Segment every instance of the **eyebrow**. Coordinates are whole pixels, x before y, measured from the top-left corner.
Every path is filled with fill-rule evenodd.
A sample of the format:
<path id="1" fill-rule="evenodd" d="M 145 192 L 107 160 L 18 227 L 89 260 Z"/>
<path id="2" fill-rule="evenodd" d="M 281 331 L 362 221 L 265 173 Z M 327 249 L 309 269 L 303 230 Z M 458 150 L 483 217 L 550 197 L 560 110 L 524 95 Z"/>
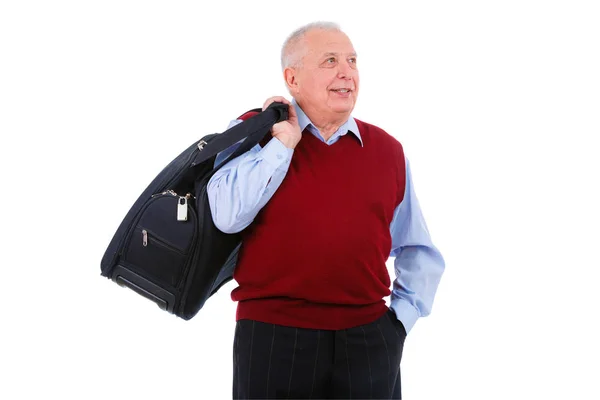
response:
<path id="1" fill-rule="evenodd" d="M 337 56 L 340 54 L 338 53 L 332 52 L 331 52 L 324 53 L 323 57 L 333 56 Z M 349 54 L 350 57 L 357 57 L 357 53 L 355 52 Z"/>

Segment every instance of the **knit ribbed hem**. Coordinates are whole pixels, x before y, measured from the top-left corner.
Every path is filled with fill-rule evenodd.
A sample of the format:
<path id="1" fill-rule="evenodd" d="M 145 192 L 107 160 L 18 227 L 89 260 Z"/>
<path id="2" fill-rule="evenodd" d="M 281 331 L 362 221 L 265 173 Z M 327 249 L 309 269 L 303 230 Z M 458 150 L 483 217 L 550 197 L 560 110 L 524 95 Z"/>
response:
<path id="1" fill-rule="evenodd" d="M 240 301 L 237 308 L 236 320 L 248 319 L 273 324 L 292 327 L 311 329 L 337 330 L 350 328 L 371 323 L 385 314 L 389 310 L 384 300 L 373 304 L 360 306 L 350 305 L 316 304 L 301 300 L 281 298 L 268 298 L 266 299 L 256 299 Z"/>

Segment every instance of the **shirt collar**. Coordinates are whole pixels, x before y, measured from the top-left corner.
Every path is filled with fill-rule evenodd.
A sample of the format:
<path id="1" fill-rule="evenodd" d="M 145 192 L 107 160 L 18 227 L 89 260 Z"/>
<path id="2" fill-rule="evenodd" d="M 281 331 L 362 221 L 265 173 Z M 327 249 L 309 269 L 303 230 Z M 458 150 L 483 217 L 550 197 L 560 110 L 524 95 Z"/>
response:
<path id="1" fill-rule="evenodd" d="M 336 133 L 339 132 L 342 134 L 349 132 L 353 133 L 359 140 L 362 148 L 364 145 L 358 127 L 354 118 L 351 116 L 343 125 L 342 124 Z M 310 125 L 316 130 L 317 129 L 304 112 L 300 107 L 294 98 L 292 100 L 292 105 L 295 107 L 301 132 Z"/>

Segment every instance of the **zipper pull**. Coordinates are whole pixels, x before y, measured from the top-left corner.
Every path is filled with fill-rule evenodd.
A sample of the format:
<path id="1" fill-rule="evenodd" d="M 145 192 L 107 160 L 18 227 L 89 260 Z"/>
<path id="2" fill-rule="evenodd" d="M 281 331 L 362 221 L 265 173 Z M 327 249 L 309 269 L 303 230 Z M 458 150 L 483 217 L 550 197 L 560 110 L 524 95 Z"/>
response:
<path id="1" fill-rule="evenodd" d="M 187 221 L 188 213 L 187 197 L 181 196 L 180 196 L 178 200 L 177 211 L 177 220 L 180 221 Z"/>
<path id="2" fill-rule="evenodd" d="M 148 241 L 148 234 L 146 230 L 142 230 L 142 243 L 144 247 L 147 247 Z"/>
<path id="3" fill-rule="evenodd" d="M 172 196 L 178 196 L 176 192 L 171 189 L 167 190 L 166 190 L 160 193 L 156 193 L 151 196 L 151 197 L 155 197 L 160 195 L 164 195 L 168 194 Z"/>

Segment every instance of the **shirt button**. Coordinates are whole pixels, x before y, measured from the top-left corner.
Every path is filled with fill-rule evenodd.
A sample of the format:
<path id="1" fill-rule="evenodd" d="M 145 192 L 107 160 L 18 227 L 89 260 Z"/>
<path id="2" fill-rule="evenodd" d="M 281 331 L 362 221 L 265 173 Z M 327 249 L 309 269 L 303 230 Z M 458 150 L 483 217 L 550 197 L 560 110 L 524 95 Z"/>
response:
<path id="1" fill-rule="evenodd" d="M 279 154 L 277 154 L 277 159 L 281 160 L 283 157 L 283 155 Z"/>

